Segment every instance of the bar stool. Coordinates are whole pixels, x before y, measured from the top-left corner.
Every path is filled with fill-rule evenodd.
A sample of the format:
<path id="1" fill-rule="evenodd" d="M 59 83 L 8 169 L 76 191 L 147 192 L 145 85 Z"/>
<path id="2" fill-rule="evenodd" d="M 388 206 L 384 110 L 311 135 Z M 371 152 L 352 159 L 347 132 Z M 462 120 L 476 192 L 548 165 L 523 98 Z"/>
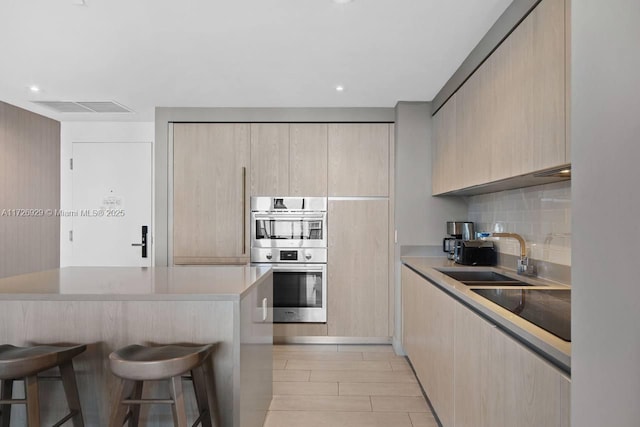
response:
<path id="1" fill-rule="evenodd" d="M 129 419 L 129 426 L 138 426 L 141 404 L 171 404 L 174 424 L 179 427 L 186 427 L 187 423 L 181 376 L 191 371 L 199 415 L 193 426 L 199 423 L 204 427 L 212 427 L 214 415 L 213 406 L 210 402 L 210 396 L 207 392 L 207 371 L 205 363 L 212 353 L 213 345 L 194 347 L 172 345 L 159 347 L 148 347 L 137 345 L 130 345 L 114 352 L 109 355 L 111 372 L 121 378 L 116 399 L 113 405 L 109 427 L 120 427 Z M 142 392 L 144 381 L 169 380 L 170 390 L 170 399 L 142 399 Z"/>
<path id="2" fill-rule="evenodd" d="M 81 345 L 69 347 L 51 346 L 17 347 L 12 345 L 0 345 L 0 379 L 2 383 L 0 399 L 0 418 L 2 427 L 9 427 L 12 404 L 26 404 L 28 427 L 40 427 L 39 388 L 38 373 L 42 372 L 55 367 L 59 369 L 70 413 L 60 420 L 53 426 L 59 426 L 71 419 L 75 427 L 84 427 L 84 421 L 82 415 L 78 390 L 72 360 L 76 356 L 86 350 L 86 345 Z M 14 380 L 24 380 L 25 390 L 25 399 L 12 399 L 13 385 Z"/>

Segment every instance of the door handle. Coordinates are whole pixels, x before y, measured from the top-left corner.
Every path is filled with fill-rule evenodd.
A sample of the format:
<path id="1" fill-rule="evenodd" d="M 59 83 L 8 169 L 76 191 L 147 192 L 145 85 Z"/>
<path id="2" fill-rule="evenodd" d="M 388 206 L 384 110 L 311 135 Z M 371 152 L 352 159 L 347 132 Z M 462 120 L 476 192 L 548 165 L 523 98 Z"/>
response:
<path id="1" fill-rule="evenodd" d="M 148 226 L 144 225 L 146 226 L 142 226 L 142 230 L 141 243 L 132 243 L 131 246 L 140 247 L 141 247 L 142 253 L 142 258 L 147 258 L 147 244 Z"/>

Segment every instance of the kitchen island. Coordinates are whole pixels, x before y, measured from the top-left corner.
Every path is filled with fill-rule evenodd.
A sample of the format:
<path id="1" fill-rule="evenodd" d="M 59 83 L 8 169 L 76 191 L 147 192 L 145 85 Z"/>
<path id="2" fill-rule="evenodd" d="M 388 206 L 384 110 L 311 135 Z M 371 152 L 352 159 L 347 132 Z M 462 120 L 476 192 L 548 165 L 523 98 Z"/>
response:
<path id="1" fill-rule="evenodd" d="M 89 349 L 74 360 L 85 424 L 90 426 L 107 425 L 117 379 L 109 372 L 108 353 L 129 344 L 160 345 L 171 343 L 216 343 L 212 358 L 219 425 L 229 427 L 262 426 L 272 396 L 272 271 L 268 268 L 241 266 L 190 266 L 186 267 L 70 267 L 0 279 L 0 343 L 21 346 L 44 344 L 84 343 Z M 41 389 L 41 408 L 43 425 L 49 425 L 66 413 L 66 404 L 60 381 L 43 382 Z M 153 405 L 142 409 L 142 417 L 152 426 L 173 425 L 169 405 Z M 185 384 L 188 415 L 192 421 L 197 411 L 191 385 Z M 161 383 L 145 389 L 145 397 L 167 396 L 168 388 Z M 12 425 L 24 425 L 24 407 L 14 405 L 12 411 Z M 16 397 L 22 390 L 19 384 L 14 387 Z"/>

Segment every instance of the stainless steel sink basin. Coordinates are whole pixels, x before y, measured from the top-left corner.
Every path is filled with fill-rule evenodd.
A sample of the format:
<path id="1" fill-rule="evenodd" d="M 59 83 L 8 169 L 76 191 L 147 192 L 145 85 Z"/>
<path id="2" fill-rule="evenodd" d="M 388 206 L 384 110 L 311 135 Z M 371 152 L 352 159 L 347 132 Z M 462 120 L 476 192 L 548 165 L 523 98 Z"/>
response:
<path id="1" fill-rule="evenodd" d="M 468 286 L 532 286 L 532 285 L 504 275 L 491 271 L 445 271 L 439 270 L 444 274 Z"/>

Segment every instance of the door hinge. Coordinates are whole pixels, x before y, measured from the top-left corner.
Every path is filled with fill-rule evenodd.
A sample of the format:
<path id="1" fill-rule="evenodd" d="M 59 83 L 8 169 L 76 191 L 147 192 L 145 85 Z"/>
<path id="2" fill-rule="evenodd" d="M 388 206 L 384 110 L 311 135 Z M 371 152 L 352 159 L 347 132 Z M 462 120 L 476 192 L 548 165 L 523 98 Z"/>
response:
<path id="1" fill-rule="evenodd" d="M 70 158 L 69 163 L 70 170 L 73 170 L 73 158 Z"/>
<path id="2" fill-rule="evenodd" d="M 73 242 L 73 230 L 70 230 L 69 233 L 69 241 L 72 242 Z"/>

